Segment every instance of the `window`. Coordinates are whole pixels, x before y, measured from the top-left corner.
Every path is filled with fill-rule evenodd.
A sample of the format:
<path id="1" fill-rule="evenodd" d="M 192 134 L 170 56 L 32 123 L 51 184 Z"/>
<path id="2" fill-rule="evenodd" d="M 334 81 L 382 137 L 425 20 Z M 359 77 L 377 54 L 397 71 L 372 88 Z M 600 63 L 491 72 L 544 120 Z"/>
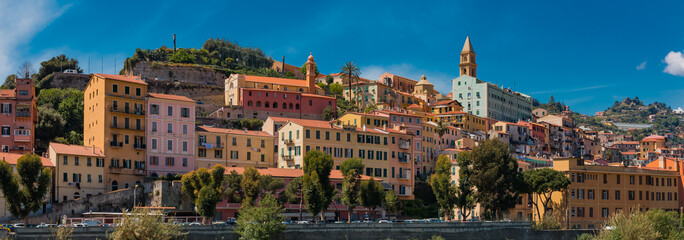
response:
<path id="1" fill-rule="evenodd" d="M 188 125 L 183 125 L 182 129 L 183 127 L 183 134 L 186 135 L 188 134 Z"/>
<path id="2" fill-rule="evenodd" d="M 68 173 L 63 173 L 63 182 L 68 182 Z"/>
<path id="3" fill-rule="evenodd" d="M 87 158 L 87 166 L 92 166 L 91 158 Z"/>
<path id="4" fill-rule="evenodd" d="M 154 115 L 158 115 L 159 113 L 159 105 L 155 104 L 151 104 L 150 107 L 150 113 Z"/>
<path id="5" fill-rule="evenodd" d="M 181 108 L 181 117 L 188 118 L 189 118 L 190 113 L 190 109 L 188 108 Z"/>
<path id="6" fill-rule="evenodd" d="M 103 181 L 103 176 L 102 175 L 98 175 L 98 183 L 102 183 Z"/>
<path id="7" fill-rule="evenodd" d="M 168 106 L 167 115 L 169 116 L 173 116 L 173 108 L 172 106 Z"/>
<path id="8" fill-rule="evenodd" d="M 621 191 L 617 190 L 615 192 L 615 200 L 620 200 L 620 192 Z"/>
<path id="9" fill-rule="evenodd" d="M 130 87 L 129 86 L 125 86 L 124 89 L 124 94 L 130 94 Z"/>
<path id="10" fill-rule="evenodd" d="M 173 133 L 173 123 L 168 123 L 167 126 L 167 132 L 169 133 Z"/>
<path id="11" fill-rule="evenodd" d="M 2 126 L 2 136 L 9 136 L 10 134 L 10 127 L 8 126 Z"/>
<path id="12" fill-rule="evenodd" d="M 112 92 L 117 93 L 118 91 L 118 85 L 114 84 L 112 87 Z"/>
<path id="13" fill-rule="evenodd" d="M 608 200 L 609 198 L 608 190 L 602 190 L 602 200 Z"/>
<path id="14" fill-rule="evenodd" d="M 152 125 L 152 132 L 155 133 L 157 132 L 157 122 L 154 122 L 153 120 Z"/>
<path id="15" fill-rule="evenodd" d="M 182 161 L 182 165 L 183 167 L 187 167 L 187 163 L 188 159 L 187 158 L 183 158 Z"/>
<path id="16" fill-rule="evenodd" d="M 77 157 L 74 157 L 74 165 L 77 166 L 79 165 L 79 157 L 75 156 Z"/>
<path id="17" fill-rule="evenodd" d="M 173 149 L 173 140 L 167 140 L 167 149 L 168 151 L 172 151 Z"/>
<path id="18" fill-rule="evenodd" d="M 158 149 L 157 148 L 157 139 L 151 139 L 151 148 L 154 150 Z"/>
<path id="19" fill-rule="evenodd" d="M 217 158 L 222 158 L 222 150 L 216 150 L 214 151 L 215 155 L 214 157 Z"/>
<path id="20" fill-rule="evenodd" d="M 174 166 L 175 164 L 175 159 L 172 157 L 167 157 L 166 159 L 166 163 L 165 161 L 166 166 Z"/>
<path id="21" fill-rule="evenodd" d="M 136 96 L 141 96 L 141 89 L 140 88 L 136 88 Z"/>
<path id="22" fill-rule="evenodd" d="M 183 141 L 182 144 L 182 150 L 183 152 L 187 152 L 188 150 L 188 143 L 187 141 Z"/>

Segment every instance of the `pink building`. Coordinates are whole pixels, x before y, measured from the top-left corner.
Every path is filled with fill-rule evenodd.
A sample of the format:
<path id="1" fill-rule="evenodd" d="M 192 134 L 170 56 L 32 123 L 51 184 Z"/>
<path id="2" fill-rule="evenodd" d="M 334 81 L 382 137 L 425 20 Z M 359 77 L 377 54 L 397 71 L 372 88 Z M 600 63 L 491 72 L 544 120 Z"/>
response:
<path id="1" fill-rule="evenodd" d="M 1 131 L 0 140 L 1 152 L 23 153 L 34 152 L 35 126 L 38 120 L 37 116 L 38 114 L 35 102 L 35 91 L 31 79 L 17 79 L 15 89 L 9 90 L 0 90 L 0 121 Z"/>
<path id="2" fill-rule="evenodd" d="M 183 96 L 151 93 L 149 92 L 147 102 L 149 112 L 146 115 L 146 128 L 147 150 L 147 176 L 161 176 L 169 174 L 182 174 L 194 170 L 195 154 L 194 155 L 195 119 L 195 101 Z"/>
<path id="3" fill-rule="evenodd" d="M 421 117 L 419 116 L 407 113 L 392 111 L 374 110 L 372 114 L 380 116 L 385 116 L 390 119 L 388 127 L 398 130 L 403 131 L 412 136 L 411 146 L 412 148 L 412 153 L 415 163 L 415 175 L 429 174 L 429 166 L 432 165 L 426 155 L 423 155 L 422 136 L 422 130 Z"/>
<path id="4" fill-rule="evenodd" d="M 322 115 L 325 108 L 329 107 L 334 110 L 336 107 L 336 98 L 332 97 L 301 92 L 283 91 L 266 89 L 250 88 L 241 88 L 240 101 L 243 105 L 239 107 L 225 107 L 214 113 L 217 117 L 230 119 L 253 118 L 257 118 L 265 121 L 269 117 L 280 117 L 317 120 L 322 119 Z"/>

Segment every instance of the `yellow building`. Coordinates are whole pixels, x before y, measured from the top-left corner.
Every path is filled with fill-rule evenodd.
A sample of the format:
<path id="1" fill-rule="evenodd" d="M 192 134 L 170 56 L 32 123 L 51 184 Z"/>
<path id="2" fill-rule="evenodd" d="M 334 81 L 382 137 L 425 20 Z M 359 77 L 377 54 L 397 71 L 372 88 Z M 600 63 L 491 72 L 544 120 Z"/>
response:
<path id="1" fill-rule="evenodd" d="M 334 161 L 334 168 L 338 170 L 343 161 L 350 158 L 358 158 L 362 160 L 365 166 L 364 174 L 382 180 L 392 188 L 400 199 L 413 199 L 414 173 L 414 162 L 411 157 L 412 136 L 396 130 L 384 127 L 377 127 L 365 125 L 358 127 L 352 124 L 346 124 L 346 119 L 337 124 L 326 121 L 295 119 L 290 119 L 278 130 L 279 136 L 277 145 L 279 148 L 277 164 L 278 168 L 303 168 L 303 159 L 307 152 L 317 150 L 331 155 Z"/>
<path id="2" fill-rule="evenodd" d="M 105 193 L 105 185 L 104 181 L 105 167 L 105 156 L 99 148 L 90 146 L 72 145 L 51 142 L 49 145 L 48 154 L 50 160 L 55 166 L 54 182 L 53 184 L 55 188 L 54 193 L 56 202 L 61 202 L 69 200 L 73 200 L 94 195 Z"/>
<path id="3" fill-rule="evenodd" d="M 350 112 L 338 118 L 337 121 L 340 124 L 346 125 L 361 126 L 366 125 L 366 127 L 376 127 L 381 128 L 384 126 L 388 126 L 389 120 L 389 116 L 383 116 L 371 114 L 354 112 Z"/>
<path id="4" fill-rule="evenodd" d="M 223 165 L 227 167 L 276 167 L 273 157 L 275 136 L 263 131 L 255 131 L 217 128 L 202 126 L 197 126 L 195 132 L 198 140 L 197 149 L 197 156 L 195 160 L 195 168 L 210 168 L 217 164 Z"/>
<path id="5" fill-rule="evenodd" d="M 84 91 L 84 145 L 98 147 L 106 155 L 105 162 L 105 171 L 104 182 L 107 190 L 115 190 L 131 187 L 135 184 L 139 184 L 145 173 L 145 109 L 147 90 L 147 84 L 136 76 L 127 76 L 103 74 L 93 74 Z"/>
<path id="6" fill-rule="evenodd" d="M 454 100 L 445 100 L 447 101 L 442 101 L 436 102 L 429 104 L 430 109 L 433 114 L 438 114 L 452 112 L 456 112 L 461 111 L 464 109 L 463 108 L 458 101 Z"/>
<path id="7" fill-rule="evenodd" d="M 649 152 L 654 152 L 658 149 L 667 148 L 666 143 L 666 138 L 662 136 L 656 135 L 652 135 L 642 139 L 640 142 L 640 146 L 639 150 L 642 156 L 644 156 Z"/>
<path id="8" fill-rule="evenodd" d="M 667 210 L 679 210 L 678 191 L 678 183 L 680 179 L 678 169 L 668 170 L 644 167 L 605 166 L 597 165 L 585 165 L 584 160 L 569 158 L 558 158 L 553 160 L 553 168 L 564 173 L 572 181 L 566 193 L 554 192 L 551 199 L 554 205 L 567 206 L 566 208 L 554 208 L 553 211 L 568 211 L 565 215 L 567 227 L 596 229 L 617 212 L 635 210 L 646 211 L 652 208 L 657 208 Z M 535 219 L 544 214 L 545 209 L 540 208 L 540 215 L 533 211 Z M 539 200 L 536 196 L 535 201 Z"/>
<path id="9" fill-rule="evenodd" d="M 433 119 L 436 121 L 442 122 L 469 132 L 479 131 L 483 132 L 487 132 L 489 129 L 486 118 L 484 118 L 461 111 L 452 111 L 454 112 L 437 113 L 433 113 L 434 115 Z"/>

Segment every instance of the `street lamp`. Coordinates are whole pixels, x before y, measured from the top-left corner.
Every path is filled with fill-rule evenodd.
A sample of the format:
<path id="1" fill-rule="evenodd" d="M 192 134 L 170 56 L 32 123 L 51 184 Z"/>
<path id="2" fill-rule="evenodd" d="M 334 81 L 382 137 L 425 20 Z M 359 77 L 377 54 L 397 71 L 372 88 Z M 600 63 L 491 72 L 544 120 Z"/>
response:
<path id="1" fill-rule="evenodd" d="M 134 204 L 133 208 L 137 207 L 136 206 L 136 202 L 137 190 L 138 184 L 135 184 L 134 189 L 133 196 L 134 194 Z"/>

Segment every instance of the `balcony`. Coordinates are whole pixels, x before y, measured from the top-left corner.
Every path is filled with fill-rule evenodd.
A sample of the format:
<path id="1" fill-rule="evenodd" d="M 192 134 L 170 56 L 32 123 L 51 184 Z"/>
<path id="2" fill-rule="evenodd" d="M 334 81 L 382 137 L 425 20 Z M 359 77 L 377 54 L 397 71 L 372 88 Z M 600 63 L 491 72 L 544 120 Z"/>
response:
<path id="1" fill-rule="evenodd" d="M 288 161 L 292 161 L 294 160 L 293 155 L 282 155 L 280 156 L 284 159 L 282 160 Z"/>
<path id="2" fill-rule="evenodd" d="M 16 117 L 31 117 L 31 113 L 26 111 L 20 111 L 22 112 L 17 112 L 16 115 Z"/>
<path id="3" fill-rule="evenodd" d="M 142 176 L 146 175 L 145 169 L 135 169 L 134 171 L 134 175 L 138 175 Z"/>
<path id="4" fill-rule="evenodd" d="M 146 144 L 134 144 L 134 148 L 137 149 L 142 150 L 146 149 Z"/>
<path id="5" fill-rule="evenodd" d="M 113 128 L 117 129 L 132 130 L 141 131 L 145 131 L 145 128 L 143 127 L 131 128 L 130 126 L 128 127 L 123 126 L 119 126 L 116 124 L 111 124 L 110 127 Z"/>
<path id="6" fill-rule="evenodd" d="M 407 150 L 410 149 L 410 141 L 401 140 L 400 138 L 398 146 L 401 149 Z"/>
<path id="7" fill-rule="evenodd" d="M 122 172 L 123 167 L 117 166 L 110 166 L 109 169 L 110 169 L 110 173 L 113 173 L 118 174 Z"/>
<path id="8" fill-rule="evenodd" d="M 286 145 L 293 145 L 294 143 L 295 142 L 291 139 L 285 139 L 284 142 Z"/>
<path id="9" fill-rule="evenodd" d="M 145 115 L 145 111 L 141 109 L 133 109 L 132 111 L 129 109 L 122 109 L 115 107 L 110 107 L 110 112 L 117 113 L 127 114 L 140 115 Z"/>
<path id="10" fill-rule="evenodd" d="M 144 96 L 140 96 L 128 95 L 128 96 L 123 94 L 113 93 L 105 93 L 106 96 L 118 97 L 121 98 L 132 99 L 144 101 L 145 100 Z"/>
<path id="11" fill-rule="evenodd" d="M 121 142 L 111 141 L 110 143 L 110 147 L 123 147 L 123 142 Z"/>
<path id="12" fill-rule="evenodd" d="M 198 146 L 201 148 L 212 149 L 221 149 L 223 148 L 223 144 L 221 143 L 216 144 L 203 142 L 198 142 Z"/>

